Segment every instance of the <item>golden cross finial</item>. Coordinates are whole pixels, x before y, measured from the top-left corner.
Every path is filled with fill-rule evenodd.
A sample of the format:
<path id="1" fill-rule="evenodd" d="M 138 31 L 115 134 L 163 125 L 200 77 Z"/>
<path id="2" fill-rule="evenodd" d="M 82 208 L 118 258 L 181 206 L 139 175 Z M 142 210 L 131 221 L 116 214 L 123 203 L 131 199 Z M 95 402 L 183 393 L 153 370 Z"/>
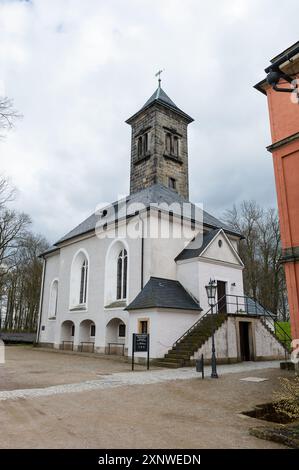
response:
<path id="1" fill-rule="evenodd" d="M 161 85 L 161 74 L 164 70 L 162 69 L 158 71 L 155 75 L 155 77 L 159 77 L 158 80 L 158 85 L 160 89 Z"/>

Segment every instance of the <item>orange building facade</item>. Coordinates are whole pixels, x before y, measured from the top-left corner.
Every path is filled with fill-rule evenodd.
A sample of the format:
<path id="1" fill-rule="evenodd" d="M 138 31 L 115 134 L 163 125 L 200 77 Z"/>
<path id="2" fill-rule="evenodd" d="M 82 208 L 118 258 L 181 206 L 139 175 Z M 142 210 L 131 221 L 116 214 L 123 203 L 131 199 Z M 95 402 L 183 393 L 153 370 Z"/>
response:
<path id="1" fill-rule="evenodd" d="M 272 154 L 275 176 L 281 234 L 282 248 L 281 262 L 284 263 L 287 284 L 290 313 L 292 339 L 299 339 L 299 93 L 299 48 L 299 41 L 278 56 L 271 60 L 271 65 L 265 69 L 268 77 L 254 86 L 267 96 L 272 142 L 267 149 Z"/>

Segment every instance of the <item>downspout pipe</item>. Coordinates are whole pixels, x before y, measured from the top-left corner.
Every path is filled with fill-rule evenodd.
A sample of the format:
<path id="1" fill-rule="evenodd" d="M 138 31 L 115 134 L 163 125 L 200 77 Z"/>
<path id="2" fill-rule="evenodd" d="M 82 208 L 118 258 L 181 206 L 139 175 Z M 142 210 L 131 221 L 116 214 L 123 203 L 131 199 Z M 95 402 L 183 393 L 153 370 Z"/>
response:
<path id="1" fill-rule="evenodd" d="M 41 327 L 42 315 L 42 310 L 44 294 L 44 285 L 46 269 L 46 258 L 43 258 L 43 266 L 42 279 L 40 295 L 39 310 L 39 316 L 37 334 L 35 344 L 36 346 L 39 342 L 40 332 Z"/>
<path id="2" fill-rule="evenodd" d="M 144 281 L 144 223 L 143 219 L 140 214 L 140 211 L 139 213 L 139 219 L 141 222 L 141 228 L 142 226 L 141 233 L 141 253 L 140 272 L 140 284 L 141 290 L 143 289 Z"/>

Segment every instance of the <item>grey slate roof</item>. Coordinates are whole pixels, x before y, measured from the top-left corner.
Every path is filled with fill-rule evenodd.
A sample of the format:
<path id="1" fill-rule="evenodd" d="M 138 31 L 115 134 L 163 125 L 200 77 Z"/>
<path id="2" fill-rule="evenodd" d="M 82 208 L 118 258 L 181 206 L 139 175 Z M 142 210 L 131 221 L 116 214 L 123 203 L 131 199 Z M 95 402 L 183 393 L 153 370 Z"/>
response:
<path id="1" fill-rule="evenodd" d="M 267 310 L 261 305 L 260 305 L 258 301 L 256 301 L 252 298 L 247 296 L 245 296 L 246 312 L 252 315 L 256 314 L 257 315 L 266 315 L 268 314 L 273 317 L 276 317 L 276 314 Z"/>
<path id="2" fill-rule="evenodd" d="M 151 308 L 167 308 L 171 309 L 194 310 L 202 311 L 200 306 L 178 281 L 155 277 L 151 277 L 145 286 L 133 301 L 127 306 L 126 310 L 131 310 Z"/>
<path id="3" fill-rule="evenodd" d="M 42 256 L 47 255 L 53 253 L 60 250 L 59 249 L 57 246 L 53 245 L 51 246 L 45 251 L 41 254 L 40 253 L 39 257 L 44 257 Z"/>
<path id="4" fill-rule="evenodd" d="M 201 255 L 201 254 L 209 244 L 219 232 L 222 229 L 215 229 L 203 234 L 202 244 L 200 247 L 193 249 L 192 246 L 192 241 L 188 244 L 186 248 L 175 258 L 175 261 L 189 259 L 195 258 Z"/>
<path id="5" fill-rule="evenodd" d="M 153 94 L 147 101 L 141 109 L 145 108 L 155 101 L 158 100 L 174 108 L 180 109 L 176 106 L 176 105 L 169 97 L 164 91 L 161 87 L 158 87 Z"/>
<path id="6" fill-rule="evenodd" d="M 135 205 L 133 212 L 136 212 L 136 204 L 143 204 L 145 208 L 149 208 L 151 204 L 160 204 L 164 203 L 170 205 L 173 203 L 177 203 L 181 206 L 188 201 L 183 198 L 176 192 L 158 183 L 148 188 L 142 190 L 136 193 L 130 195 L 122 200 L 122 202 L 117 201 L 108 206 L 112 208 L 115 213 L 116 218 L 118 221 L 118 215 L 120 208 L 127 203 L 129 206 Z M 94 213 L 56 242 L 55 245 L 78 236 L 95 230 L 96 224 L 101 218 L 98 214 Z M 203 210 L 203 221 L 204 225 L 213 228 L 221 228 L 230 233 L 240 236 L 242 236 L 229 226 L 214 217 L 207 212 Z M 196 207 L 192 203 L 193 208 Z"/>
<path id="7" fill-rule="evenodd" d="M 152 105 L 156 103 L 158 103 L 168 108 L 172 109 L 184 117 L 190 122 L 192 122 L 193 118 L 191 117 L 179 108 L 177 106 L 164 91 L 160 86 L 159 86 L 152 95 L 146 102 L 139 111 L 138 111 L 126 121 L 126 122 L 130 124 L 131 120 L 136 116 L 142 111 L 146 109 Z"/>

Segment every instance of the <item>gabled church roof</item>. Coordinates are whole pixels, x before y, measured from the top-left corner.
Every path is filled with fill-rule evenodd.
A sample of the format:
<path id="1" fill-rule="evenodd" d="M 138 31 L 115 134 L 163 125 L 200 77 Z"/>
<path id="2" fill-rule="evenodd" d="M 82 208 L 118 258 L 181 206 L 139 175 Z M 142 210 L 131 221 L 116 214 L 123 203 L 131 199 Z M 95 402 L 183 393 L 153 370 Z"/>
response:
<path id="1" fill-rule="evenodd" d="M 135 193 L 130 195 L 122 200 L 122 204 L 142 204 L 147 210 L 151 204 L 160 204 L 164 203 L 168 205 L 175 203 L 181 204 L 188 202 L 176 192 L 158 183 Z M 99 220 L 100 216 L 94 213 L 86 219 L 80 224 L 61 238 L 54 244 L 57 245 L 65 241 L 95 230 L 96 225 Z M 212 228 L 222 228 L 229 233 L 240 237 L 241 235 L 235 231 L 229 226 L 214 217 L 207 212 L 203 210 L 203 225 Z M 110 205 L 114 207 L 115 211 L 116 220 L 119 220 L 117 211 L 119 207 L 120 201 L 116 201 Z"/>
<path id="2" fill-rule="evenodd" d="M 202 245 L 198 248 L 193 249 L 192 247 L 191 249 L 192 243 L 191 241 L 183 251 L 175 258 L 175 261 L 189 259 L 195 258 L 201 255 L 201 254 L 209 244 L 216 236 L 220 231 L 222 229 L 215 229 L 203 234 L 203 236 Z"/>
<path id="3" fill-rule="evenodd" d="M 197 246 L 197 242 L 201 240 L 195 238 L 190 242 L 188 244 L 179 254 L 174 260 L 177 261 L 196 258 L 204 254 L 204 253 L 208 247 L 217 236 L 220 232 L 226 240 L 232 251 L 240 264 L 243 266 L 243 263 L 240 257 L 232 245 L 224 231 L 223 228 L 219 228 L 210 231 L 203 234 L 202 242 L 201 246 Z"/>
<path id="4" fill-rule="evenodd" d="M 125 121 L 130 124 L 131 120 L 132 120 L 141 112 L 145 110 L 156 103 L 160 104 L 175 111 L 177 113 L 185 118 L 188 122 L 192 122 L 193 118 L 191 117 L 179 108 L 177 106 L 165 92 L 161 87 L 160 85 L 137 113 L 133 113 L 135 114 Z"/>
<path id="5" fill-rule="evenodd" d="M 202 309 L 198 303 L 185 289 L 178 281 L 163 278 L 151 277 L 147 283 L 134 300 L 127 306 L 126 310 L 132 310 L 150 308 L 163 308 L 187 310 L 197 310 L 202 311 Z"/>

